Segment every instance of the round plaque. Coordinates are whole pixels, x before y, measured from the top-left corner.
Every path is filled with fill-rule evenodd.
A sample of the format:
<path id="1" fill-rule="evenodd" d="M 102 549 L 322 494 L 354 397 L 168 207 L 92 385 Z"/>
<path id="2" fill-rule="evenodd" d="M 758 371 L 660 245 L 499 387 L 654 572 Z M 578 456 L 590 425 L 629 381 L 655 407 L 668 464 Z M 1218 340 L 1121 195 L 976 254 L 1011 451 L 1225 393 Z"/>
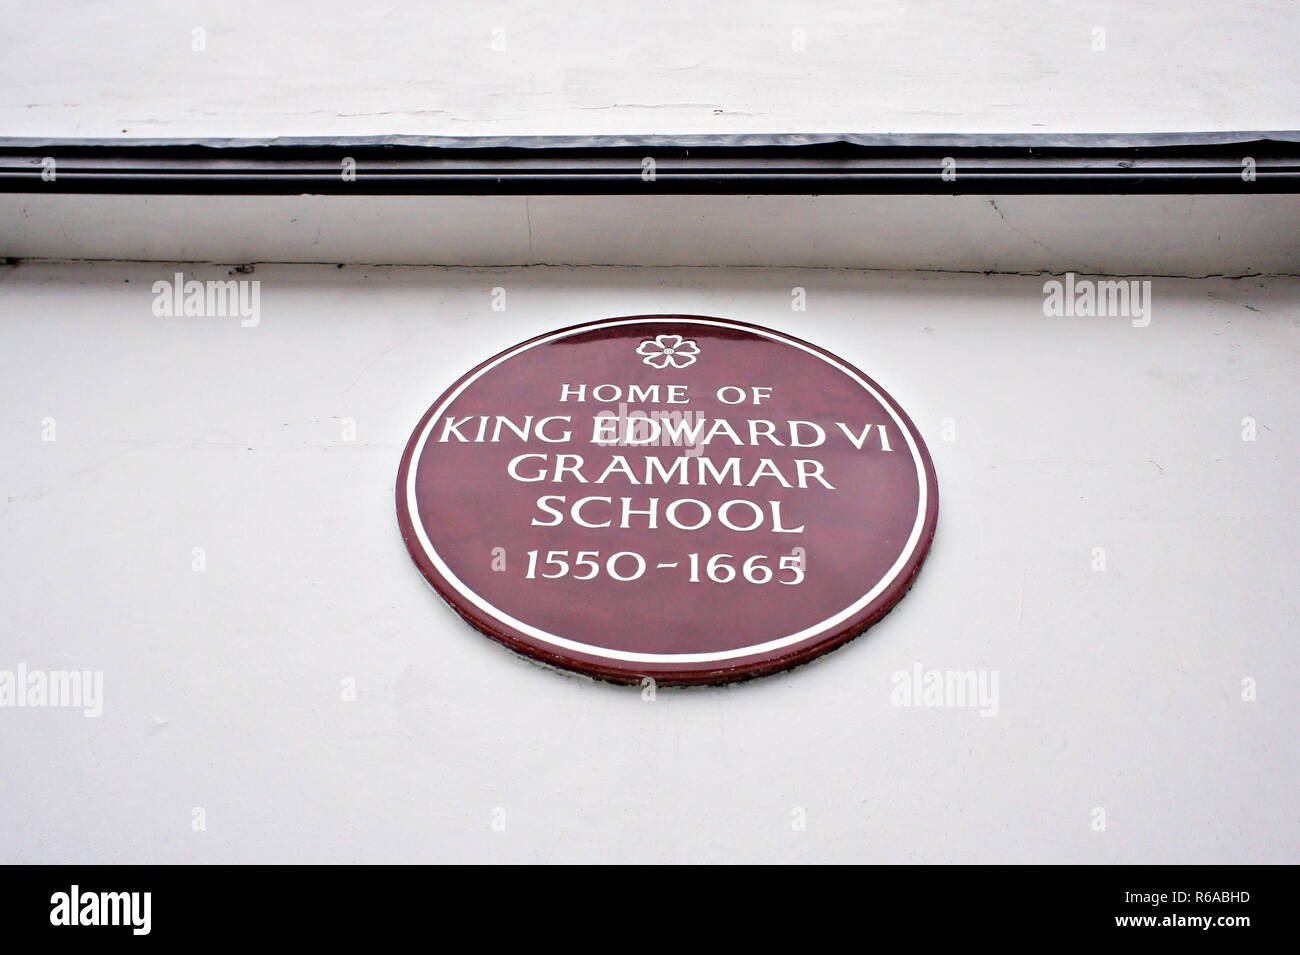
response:
<path id="1" fill-rule="evenodd" d="M 860 370 L 814 345 L 770 329 L 722 319 L 683 315 L 647 315 L 597 321 L 544 334 L 504 351 L 465 374 L 426 412 L 403 453 L 397 484 L 397 512 L 402 535 L 419 569 L 442 597 L 472 626 L 512 649 L 550 664 L 618 682 L 720 683 L 753 677 L 798 665 L 849 640 L 883 617 L 913 584 L 935 532 L 938 504 L 934 467 L 919 432 L 896 402 Z"/>

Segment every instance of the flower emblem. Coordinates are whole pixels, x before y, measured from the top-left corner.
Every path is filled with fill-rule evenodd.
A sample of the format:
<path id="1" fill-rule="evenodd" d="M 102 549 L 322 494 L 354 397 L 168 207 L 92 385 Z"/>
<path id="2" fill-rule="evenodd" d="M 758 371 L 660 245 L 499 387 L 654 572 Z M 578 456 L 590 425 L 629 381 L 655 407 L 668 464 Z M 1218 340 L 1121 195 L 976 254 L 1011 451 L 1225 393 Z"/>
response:
<path id="1" fill-rule="evenodd" d="M 674 368 L 684 368 L 694 363 L 700 351 L 695 341 L 683 339 L 681 335 L 660 335 L 652 340 L 642 341 L 636 350 L 637 354 L 642 355 L 644 363 L 656 369 L 663 369 L 670 366 Z"/>

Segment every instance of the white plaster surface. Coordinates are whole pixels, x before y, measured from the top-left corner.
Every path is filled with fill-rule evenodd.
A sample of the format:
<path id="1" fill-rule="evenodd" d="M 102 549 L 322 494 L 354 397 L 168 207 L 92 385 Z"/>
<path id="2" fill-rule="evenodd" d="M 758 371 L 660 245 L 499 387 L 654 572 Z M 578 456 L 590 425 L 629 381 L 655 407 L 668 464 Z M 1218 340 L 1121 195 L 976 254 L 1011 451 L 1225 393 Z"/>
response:
<path id="1" fill-rule="evenodd" d="M 461 265 L 723 265 L 1026 272 L 1074 270 L 1081 273 L 1207 276 L 1300 272 L 1300 195 L 1116 196 L 739 196 L 578 197 L 105 196 L 0 194 L 0 257 L 225 262 L 300 262 Z"/>
<path id="2" fill-rule="evenodd" d="M 63 709 L 0 709 L 0 862 L 431 861 L 435 860 L 1299 862 L 1296 621 L 1298 279 L 1155 280 L 1152 325 L 1136 329 L 1124 318 L 1044 318 L 1040 278 L 764 269 L 420 269 L 260 265 L 261 325 L 242 329 L 236 319 L 154 317 L 150 285 L 174 271 L 166 265 L 23 265 L 0 269 L 0 476 L 0 666 L 103 669 L 106 709 L 97 720 Z M 401 448 L 422 413 L 466 367 L 536 332 L 604 316 L 660 311 L 712 314 L 770 325 L 811 339 L 868 371 L 902 403 L 928 440 L 938 471 L 942 509 L 933 552 L 912 593 L 870 633 L 807 668 L 734 687 L 641 693 L 544 670 L 477 635 L 436 598 L 407 556 L 396 527 L 392 493 Z M 923 666 L 1000 672 L 999 714 L 891 706 L 892 672 Z M 790 311 L 791 287 L 807 288 L 808 312 Z M 1258 680 L 1258 701 L 1241 701 L 1242 678 Z M 1258 420 L 1258 441 L 1240 439 L 1244 416 Z M 507 289 L 507 312 L 490 311 L 495 286 Z M 193 547 L 207 548 L 207 571 L 191 570 Z M 193 807 L 206 809 L 207 832 L 191 831 Z M 1107 571 L 1091 570 L 1093 547 L 1107 549 Z M 358 701 L 340 700 L 345 677 L 357 680 Z M 40 440 L 45 417 L 57 419 L 57 441 Z M 356 419 L 357 441 L 342 441 L 341 419 Z M 1106 832 L 1091 830 L 1094 806 L 1107 810 Z M 807 832 L 792 831 L 794 809 L 807 810 Z M 953 418 L 957 440 L 942 440 L 943 419 Z"/>
<path id="3" fill-rule="evenodd" d="M 1300 5 L 1290 0 L 978 0 L 961 4 L 945 0 L 697 2 L 611 3 L 592 0 L 537 4 L 503 0 L 454 0 L 404 4 L 322 0 L 272 3 L 135 0 L 88 4 L 63 2 L 7 4 L 0 34 L 0 135 L 58 137 L 185 137 L 422 134 L 455 135 L 846 132 L 1133 132 L 1294 129 L 1300 83 L 1294 60 Z M 796 52 L 794 30 L 803 30 L 806 50 Z M 200 28 L 204 50 L 193 49 Z"/>

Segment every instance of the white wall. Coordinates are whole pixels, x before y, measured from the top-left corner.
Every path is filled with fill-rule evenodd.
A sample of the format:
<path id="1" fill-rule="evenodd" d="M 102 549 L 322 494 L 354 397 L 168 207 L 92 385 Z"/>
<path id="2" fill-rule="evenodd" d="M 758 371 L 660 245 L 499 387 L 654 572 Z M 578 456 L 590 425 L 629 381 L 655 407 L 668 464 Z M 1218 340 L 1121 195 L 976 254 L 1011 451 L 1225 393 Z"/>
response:
<path id="1" fill-rule="evenodd" d="M 1300 195 L 1120 196 L 505 196 L 495 197 L 205 196 L 105 196 L 0 194 L 0 257 L 218 262 L 284 262 L 467 265 L 725 265 L 980 271 L 1209 276 L 1300 272 Z"/>
<path id="2" fill-rule="evenodd" d="M 1295 274 L 1298 217 L 1293 197 L 985 198 L 564 199 L 426 200 L 0 196 L 0 255 L 158 259 L 159 263 L 0 265 L 0 667 L 103 670 L 104 714 L 0 707 L 0 862 L 483 861 L 1295 862 L 1299 655 L 1295 638 L 1300 280 Z M 0 137 L 87 138 L 844 132 L 1153 132 L 1296 128 L 1298 4 L 1284 0 L 1108 2 L 660 3 L 137 3 L 15 5 L 0 38 Z M 400 451 L 423 410 L 467 367 L 526 336 L 578 321 L 639 312 L 709 313 L 783 328 L 837 352 L 879 380 L 918 422 L 936 459 L 942 506 L 934 549 L 914 590 L 870 633 L 807 667 L 739 686 L 641 693 L 543 669 L 479 636 L 437 599 L 407 556 L 397 530 L 392 494 Z M 750 268 L 398 268 L 260 265 L 262 320 L 155 318 L 150 287 L 181 259 L 355 261 L 744 265 Z M 770 265 L 1248 275 L 1241 280 L 1154 278 L 1154 320 L 1045 318 L 1041 276 L 763 268 Z M 999 714 L 891 706 L 892 673 L 922 666 L 999 672 Z M 791 287 L 808 289 L 809 311 L 790 311 Z M 508 311 L 489 311 L 493 287 L 507 288 Z M 1241 700 L 1242 679 L 1258 680 L 1258 701 Z M 1241 440 L 1244 417 L 1258 421 L 1258 440 Z M 357 680 L 357 702 L 340 699 L 343 679 Z M 807 832 L 791 831 L 794 809 L 807 810 Z"/>
<path id="3" fill-rule="evenodd" d="M 1044 318 L 1040 278 L 746 269 L 408 269 L 260 266 L 262 320 L 155 318 L 149 285 L 173 271 L 165 265 L 24 265 L 0 269 L 0 441 L 5 449 L 0 536 L 0 666 L 103 669 L 106 709 L 98 720 L 56 709 L 0 709 L 0 861 L 13 862 L 448 860 L 709 860 L 1294 862 L 1298 726 L 1295 561 L 1300 279 L 1155 280 L 1153 320 Z M 473 632 L 436 598 L 405 553 L 392 511 L 399 451 L 423 411 L 463 369 L 538 331 L 604 316 L 654 311 L 720 314 L 792 331 L 837 352 L 878 379 L 918 422 L 936 459 L 942 504 L 934 550 L 914 590 L 870 633 L 807 668 L 733 687 L 640 693 L 541 669 Z M 1000 713 L 892 707 L 890 675 L 919 661 L 928 667 L 999 671 Z M 808 312 L 790 312 L 793 285 L 808 289 Z M 508 289 L 508 311 L 489 311 L 492 287 Z M 1258 679 L 1258 702 L 1241 702 L 1241 678 Z M 1258 420 L 1258 441 L 1240 439 L 1242 417 Z M 340 701 L 343 678 L 358 680 L 359 700 Z M 207 832 L 191 831 L 192 808 L 206 808 Z M 808 810 L 807 832 L 791 831 L 793 808 Z M 190 569 L 194 546 L 207 548 L 207 571 Z M 1107 809 L 1107 832 L 1089 828 L 1096 806 Z M 341 440 L 341 418 L 357 422 L 356 442 Z M 45 417 L 57 420 L 57 441 L 40 440 Z M 506 832 L 490 829 L 494 808 L 506 809 Z M 1104 574 L 1090 567 L 1097 546 L 1109 555 Z M 956 441 L 942 441 L 942 419 L 955 419 Z"/>
<path id="4" fill-rule="evenodd" d="M 1088 0 L 1023 0 L 836 2 L 609 2 L 521 3 L 516 0 L 441 0 L 435 3 L 369 4 L 346 0 L 274 3 L 131 0 L 109 4 L 10 4 L 0 45 L 0 135 L 59 137 L 238 137 L 415 134 L 453 135 L 846 132 L 1139 132 L 1295 129 L 1300 77 L 1294 63 L 1300 5 L 1288 0 Z M 805 30 L 806 52 L 793 50 L 795 29 Z M 204 29 L 204 51 L 194 51 L 193 30 Z M 505 50 L 492 50 L 495 30 L 504 30 Z M 1095 50 L 1096 30 L 1104 31 L 1104 50 Z"/>

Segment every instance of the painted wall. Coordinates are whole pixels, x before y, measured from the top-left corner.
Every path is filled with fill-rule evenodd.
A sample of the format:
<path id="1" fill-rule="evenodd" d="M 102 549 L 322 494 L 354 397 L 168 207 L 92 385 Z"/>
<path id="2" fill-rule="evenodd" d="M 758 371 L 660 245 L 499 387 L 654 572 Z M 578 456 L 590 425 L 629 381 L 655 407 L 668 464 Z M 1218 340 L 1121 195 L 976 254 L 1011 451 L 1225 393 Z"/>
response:
<path id="1" fill-rule="evenodd" d="M 0 707 L 0 862 L 483 861 L 1295 862 L 1299 651 L 1294 638 L 1297 519 L 1297 214 L 1292 198 L 899 199 L 573 200 L 224 200 L 0 196 L 0 256 L 160 260 L 156 264 L 27 262 L 0 266 L 0 669 L 101 670 L 104 712 Z M 1295 129 L 1300 5 L 1286 0 L 1108 2 L 658 3 L 137 3 L 10 6 L 0 42 L 0 137 L 175 137 L 839 132 L 1120 132 Z M 939 472 L 941 511 L 934 549 L 912 593 L 869 634 L 801 670 L 734 687 L 641 693 L 543 669 L 480 637 L 435 597 L 404 551 L 392 507 L 398 456 L 420 415 L 461 371 L 510 344 L 563 324 L 635 312 L 715 313 L 808 337 L 868 371 L 901 402 L 926 435 Z M 614 267 L 418 268 L 257 265 L 261 319 L 155 317 L 151 283 L 173 276 L 228 278 L 226 267 L 169 265 L 173 260 L 261 261 L 270 258 L 320 262 L 617 263 Z M 1152 278 L 1151 319 L 1045 317 L 1042 276 L 954 274 L 955 269 L 1244 275 L 1236 280 Z M 895 675 L 917 667 L 998 673 L 997 711 L 894 706 Z M 808 311 L 791 311 L 793 287 L 807 289 Z M 507 290 L 506 312 L 490 310 L 495 287 Z"/>
<path id="2" fill-rule="evenodd" d="M 614 196 L 388 197 L 310 196 L 93 196 L 0 194 L 0 257 L 249 263 L 282 262 L 465 265 L 723 265 L 966 271 L 1211 276 L 1300 273 L 1300 195 L 1124 196 Z"/>
<path id="3" fill-rule="evenodd" d="M 1295 560 L 1300 279 L 1153 280 L 1151 320 L 1045 317 L 1041 277 L 754 269 L 432 269 L 258 266 L 260 320 L 155 317 L 150 286 L 174 272 L 166 265 L 25 264 L 0 268 L 0 437 L 5 451 L 0 519 L 0 667 L 103 670 L 103 715 L 93 719 L 68 709 L 0 709 L 0 860 L 12 862 L 453 860 L 1295 862 L 1300 843 L 1295 824 L 1297 677 Z M 807 337 L 862 367 L 901 401 L 926 436 L 938 467 L 942 508 L 933 552 L 912 593 L 870 633 L 806 668 L 740 686 L 642 694 L 542 669 L 476 634 L 435 597 L 406 554 L 392 509 L 399 451 L 422 413 L 459 373 L 494 352 L 545 329 L 609 315 L 664 311 L 716 314 L 769 325 Z M 923 668 L 997 671 L 998 712 L 893 706 L 894 673 Z M 807 289 L 808 311 L 791 311 L 792 287 Z M 492 288 L 507 290 L 506 312 L 490 310 Z M 1257 700 L 1243 701 L 1242 679 L 1257 680 Z M 205 810 L 206 832 L 192 830 L 193 809 Z M 1256 441 L 1242 440 L 1245 417 L 1256 421 Z"/>
<path id="4" fill-rule="evenodd" d="M 442 0 L 436 3 L 378 4 L 339 0 L 275 3 L 131 0 L 109 4 L 9 4 L 0 49 L 0 135 L 63 137 L 188 137 L 386 134 L 504 135 L 509 134 L 743 132 L 1135 132 L 1295 129 L 1300 82 L 1294 63 L 1300 6 L 1289 0 L 1088 0 L 975 0 L 883 0 L 879 2 L 758 2 L 520 3 L 515 0 Z"/>

